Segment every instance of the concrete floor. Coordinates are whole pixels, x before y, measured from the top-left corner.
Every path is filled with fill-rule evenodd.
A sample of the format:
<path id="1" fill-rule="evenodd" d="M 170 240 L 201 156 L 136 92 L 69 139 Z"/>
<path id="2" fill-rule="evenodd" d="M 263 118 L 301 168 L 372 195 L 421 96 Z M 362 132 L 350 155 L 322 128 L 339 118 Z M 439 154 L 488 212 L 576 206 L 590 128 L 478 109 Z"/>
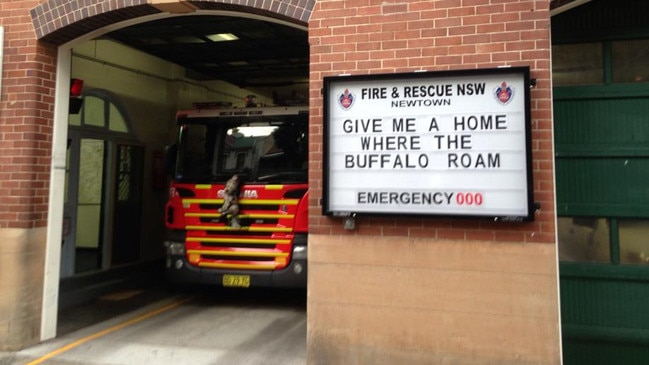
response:
<path id="1" fill-rule="evenodd" d="M 228 290 L 212 288 L 181 293 L 171 293 L 156 287 L 139 289 L 126 289 L 102 295 L 87 303 L 65 309 L 60 312 L 57 338 L 14 353 L 0 353 L 0 365 L 46 364 L 51 365 L 136 365 L 149 364 L 236 365 L 240 364 L 299 365 L 306 363 L 306 291 L 284 290 Z"/>

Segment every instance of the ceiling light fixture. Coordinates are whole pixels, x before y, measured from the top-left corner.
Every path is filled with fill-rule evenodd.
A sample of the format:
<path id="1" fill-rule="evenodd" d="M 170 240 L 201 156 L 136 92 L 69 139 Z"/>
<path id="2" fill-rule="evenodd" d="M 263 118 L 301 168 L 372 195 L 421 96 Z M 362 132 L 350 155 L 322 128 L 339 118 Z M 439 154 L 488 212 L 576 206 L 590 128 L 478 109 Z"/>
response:
<path id="1" fill-rule="evenodd" d="M 240 39 L 237 36 L 231 33 L 217 33 L 219 34 L 214 34 L 206 35 L 206 37 L 214 42 L 231 41 Z"/>

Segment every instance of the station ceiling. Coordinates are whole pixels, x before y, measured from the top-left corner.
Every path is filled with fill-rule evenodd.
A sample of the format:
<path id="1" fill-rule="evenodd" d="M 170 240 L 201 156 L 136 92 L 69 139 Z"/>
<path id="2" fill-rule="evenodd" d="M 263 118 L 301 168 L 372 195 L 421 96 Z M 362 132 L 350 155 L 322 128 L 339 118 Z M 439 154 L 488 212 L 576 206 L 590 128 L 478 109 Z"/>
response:
<path id="1" fill-rule="evenodd" d="M 277 87 L 297 85 L 304 86 L 308 83 L 309 71 L 309 49 L 306 31 L 280 24 L 255 19 L 225 16 L 196 15 L 162 19 L 132 26 L 108 33 L 107 37 L 144 52 L 184 67 L 189 78 L 202 81 L 211 80 L 221 80 L 229 82 L 240 87 Z"/>

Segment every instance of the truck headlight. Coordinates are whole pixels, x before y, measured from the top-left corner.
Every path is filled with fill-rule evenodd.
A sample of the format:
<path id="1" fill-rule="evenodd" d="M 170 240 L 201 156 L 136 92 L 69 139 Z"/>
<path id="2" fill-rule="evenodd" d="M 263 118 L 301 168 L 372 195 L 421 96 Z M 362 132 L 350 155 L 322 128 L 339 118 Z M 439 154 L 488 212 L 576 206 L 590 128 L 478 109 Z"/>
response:
<path id="1" fill-rule="evenodd" d="M 183 242 L 165 241 L 165 246 L 167 250 L 167 254 L 170 255 L 185 255 L 185 246 Z"/>
<path id="2" fill-rule="evenodd" d="M 293 258 L 296 259 L 307 259 L 307 246 L 303 246 L 299 245 L 301 246 L 294 246 L 293 249 Z"/>

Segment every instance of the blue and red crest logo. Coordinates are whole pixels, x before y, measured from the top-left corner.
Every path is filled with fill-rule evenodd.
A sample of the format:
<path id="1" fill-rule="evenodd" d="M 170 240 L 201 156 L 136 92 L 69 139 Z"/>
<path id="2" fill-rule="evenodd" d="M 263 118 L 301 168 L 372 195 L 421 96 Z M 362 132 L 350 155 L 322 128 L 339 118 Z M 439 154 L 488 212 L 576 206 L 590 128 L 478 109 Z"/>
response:
<path id="1" fill-rule="evenodd" d="M 338 101 L 341 107 L 346 110 L 350 109 L 353 105 L 355 100 L 355 96 L 348 89 L 344 89 L 346 90 L 338 97 Z"/>
<path id="2" fill-rule="evenodd" d="M 504 105 L 506 105 L 512 101 L 514 96 L 514 92 L 515 90 L 505 82 L 502 82 L 502 84 L 494 89 L 494 95 L 497 100 Z"/>

